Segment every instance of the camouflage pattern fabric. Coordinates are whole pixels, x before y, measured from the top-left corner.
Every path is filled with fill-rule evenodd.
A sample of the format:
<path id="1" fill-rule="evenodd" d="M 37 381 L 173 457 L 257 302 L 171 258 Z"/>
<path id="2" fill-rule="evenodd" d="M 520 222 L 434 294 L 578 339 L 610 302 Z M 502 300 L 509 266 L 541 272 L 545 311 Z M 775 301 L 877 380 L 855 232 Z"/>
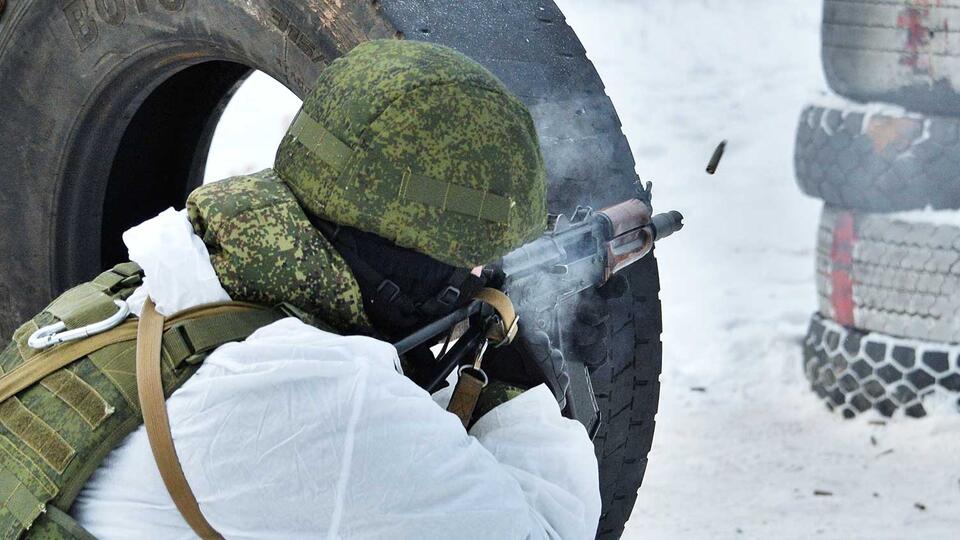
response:
<path id="1" fill-rule="evenodd" d="M 85 483 L 115 446 L 142 423 L 137 389 L 135 340 L 130 337 L 94 350 L 34 382 L 0 404 L 0 540 L 12 540 L 23 537 L 43 539 L 92 539 L 66 512 Z M 11 341 L 0 353 L 0 375 L 6 377 L 26 367 L 25 362 L 43 362 L 51 359 L 27 344 L 28 337 L 39 328 L 60 320 L 72 329 L 117 310 L 113 300 L 126 300 L 142 282 L 143 273 L 135 263 L 124 263 L 63 293 L 15 332 Z M 208 353 L 225 343 L 244 339 L 257 329 L 285 317 L 284 313 L 271 310 L 257 310 L 245 313 L 224 313 L 175 323 L 162 334 L 161 373 L 164 395 L 168 396 L 194 374 Z"/>
<path id="2" fill-rule="evenodd" d="M 198 188 L 188 199 L 189 214 L 194 228 L 207 244 L 216 272 L 233 299 L 269 305 L 288 303 L 281 313 L 270 312 L 258 323 L 238 321 L 225 314 L 217 320 L 184 321 L 163 333 L 161 370 L 164 392 L 167 397 L 193 375 L 207 353 L 226 341 L 234 341 L 290 312 L 334 323 L 340 332 L 368 326 L 358 287 L 345 262 L 312 225 L 290 191 L 269 169 L 255 175 L 238 177 Z M 58 539 L 91 537 L 65 513 L 86 481 L 111 449 L 141 423 L 135 372 L 135 341 L 121 341 L 90 353 L 0 403 L 0 540 L 27 537 Z M 142 282 L 142 270 L 134 263 L 125 263 L 63 293 L 34 318 L 23 324 L 0 354 L 0 376 L 11 372 L 39 353 L 26 344 L 28 336 L 42 326 L 61 320 L 71 329 L 103 319 L 115 312 L 114 299 L 126 299 Z M 228 329 L 239 335 L 224 338 Z"/>
<path id="3" fill-rule="evenodd" d="M 86 481 L 109 451 L 141 423 L 136 393 L 134 348 L 131 342 L 121 342 L 94 352 L 55 372 L 0 404 L 0 539 L 33 538 L 86 538 L 81 530 L 62 510 L 67 510 Z M 115 309 L 113 299 L 125 299 L 141 284 L 142 273 L 135 263 L 125 263 L 63 293 L 35 317 L 23 324 L 0 354 L 0 374 L 10 373 L 39 352 L 26 345 L 27 337 L 41 327 L 59 320 L 74 328 Z M 175 364 L 169 357 L 163 368 L 165 390 L 171 392 L 195 371 L 196 366 L 185 363 Z"/>
<path id="4" fill-rule="evenodd" d="M 232 299 L 268 305 L 287 304 L 293 313 L 305 313 L 343 333 L 367 333 L 371 326 L 364 312 L 359 286 L 345 261 L 310 222 L 304 209 L 318 217 L 371 232 L 460 268 L 489 262 L 542 233 L 545 223 L 545 171 L 530 113 L 492 74 L 460 54 L 440 46 L 400 41 L 377 41 L 362 45 L 327 68 L 278 151 L 277 168 L 204 186 L 191 193 L 187 205 L 191 223 L 208 248 L 215 271 Z M 0 404 L 0 538 L 91 538 L 65 513 L 84 484 L 110 450 L 141 423 L 136 391 L 134 343 L 120 342 L 88 354 Z M 37 353 L 25 344 L 27 336 L 43 325 L 60 320 L 72 329 L 112 314 L 114 299 L 126 299 L 141 282 L 143 272 L 133 263 L 124 263 L 66 292 L 20 328 L 0 356 L 0 374 L 9 373 Z M 209 349 L 194 349 L 191 327 L 187 323 L 164 332 L 162 372 L 164 391 L 168 396 L 196 371 Z M 474 419 L 521 393 L 522 389 L 494 381 L 482 392 Z"/>
<path id="5" fill-rule="evenodd" d="M 396 40 L 377 40 L 361 44 L 324 70 L 278 150 L 274 168 L 308 212 L 324 219 L 370 232 L 454 266 L 469 267 L 490 262 L 542 233 L 545 226 L 545 169 L 530 111 L 491 73 L 459 52 L 438 45 Z"/>
<path id="6" fill-rule="evenodd" d="M 488 384 L 481 392 L 471 420 L 470 427 L 487 413 L 499 405 L 515 398 L 527 390 L 521 387 L 503 382 L 496 379 L 490 378 Z"/>
<path id="7" fill-rule="evenodd" d="M 187 202 L 188 215 L 196 234 L 202 238 L 210 253 L 211 262 L 222 285 L 233 300 L 269 305 L 287 303 L 344 333 L 368 333 L 370 324 L 363 310 L 360 288 L 346 263 L 335 249 L 312 224 L 288 188 L 278 180 L 271 168 L 248 176 L 239 176 L 202 186 L 189 195 Z"/>

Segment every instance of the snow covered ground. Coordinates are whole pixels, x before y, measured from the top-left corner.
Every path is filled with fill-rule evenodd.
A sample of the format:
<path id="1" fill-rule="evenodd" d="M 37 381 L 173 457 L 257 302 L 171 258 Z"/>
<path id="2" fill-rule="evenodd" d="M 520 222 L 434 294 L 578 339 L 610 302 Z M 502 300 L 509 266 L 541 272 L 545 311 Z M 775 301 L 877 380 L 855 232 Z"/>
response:
<path id="1" fill-rule="evenodd" d="M 875 416 L 847 422 L 828 412 L 809 390 L 801 370 L 801 340 L 816 302 L 813 250 L 820 202 L 802 196 L 793 181 L 792 156 L 795 123 L 804 103 L 826 91 L 819 61 L 819 23 L 821 4 L 818 0 L 661 0 L 594 2 L 563 0 L 559 2 L 604 79 L 634 151 L 640 177 L 654 181 L 658 209 L 680 209 L 687 217 L 685 230 L 659 247 L 664 321 L 664 370 L 657 430 L 646 478 L 625 538 L 792 538 L 881 539 L 960 538 L 960 417 L 946 406 L 927 419 L 879 422 Z M 270 166 L 274 149 L 299 102 L 267 77 L 257 74 L 240 90 L 219 128 L 208 170 L 211 179 Z M 729 140 L 727 154 L 714 177 L 702 172 L 712 150 L 721 139 Z"/>

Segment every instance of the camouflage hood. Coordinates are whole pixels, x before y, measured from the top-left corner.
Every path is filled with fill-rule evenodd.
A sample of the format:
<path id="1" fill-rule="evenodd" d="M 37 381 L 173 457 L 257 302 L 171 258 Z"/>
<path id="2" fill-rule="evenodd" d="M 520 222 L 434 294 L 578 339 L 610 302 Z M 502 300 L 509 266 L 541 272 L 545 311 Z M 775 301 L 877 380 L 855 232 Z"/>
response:
<path id="1" fill-rule="evenodd" d="M 312 224 L 288 188 L 279 181 L 271 168 L 251 175 L 234 177 L 202 186 L 190 194 L 187 201 L 188 215 L 196 234 L 201 237 L 210 254 L 210 260 L 223 287 L 233 300 L 269 305 L 287 303 L 341 332 L 368 333 L 370 324 L 364 312 L 360 289 L 348 265 L 334 248 Z"/>
<path id="2" fill-rule="evenodd" d="M 467 267 L 488 263 L 542 233 L 545 225 L 545 170 L 530 112 L 494 75 L 469 58 L 449 48 L 426 43 L 391 40 L 365 42 L 325 68 L 279 148 L 274 167 L 307 212 L 326 220 L 370 232 L 454 266 Z"/>

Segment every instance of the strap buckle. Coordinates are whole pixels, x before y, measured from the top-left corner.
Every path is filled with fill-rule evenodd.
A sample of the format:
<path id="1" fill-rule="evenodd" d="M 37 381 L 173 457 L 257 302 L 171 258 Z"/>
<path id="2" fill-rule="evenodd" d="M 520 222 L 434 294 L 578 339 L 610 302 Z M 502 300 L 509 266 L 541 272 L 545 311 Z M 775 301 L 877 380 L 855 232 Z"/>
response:
<path id="1" fill-rule="evenodd" d="M 483 288 L 473 297 L 479 301 L 487 304 L 494 309 L 498 317 L 496 326 L 490 329 L 488 336 L 494 343 L 495 348 L 511 343 L 518 331 L 517 323 L 519 318 L 509 297 L 501 291 L 493 288 Z"/>
<path id="2" fill-rule="evenodd" d="M 466 374 L 475 377 L 481 384 L 481 388 L 485 388 L 489 383 L 489 378 L 483 369 L 468 364 L 460 367 L 457 374 L 462 377 Z"/>
<path id="3" fill-rule="evenodd" d="M 447 286 L 444 290 L 439 293 L 436 298 L 437 302 L 446 307 L 453 306 L 458 301 L 461 294 L 461 290 L 453 286 Z"/>
<path id="4" fill-rule="evenodd" d="M 388 303 L 392 303 L 399 295 L 401 291 L 400 287 L 395 283 L 388 279 L 384 279 L 377 288 L 375 302 L 380 300 L 382 294 L 386 294 L 383 291 L 385 288 L 389 290 L 389 297 L 385 301 Z"/>

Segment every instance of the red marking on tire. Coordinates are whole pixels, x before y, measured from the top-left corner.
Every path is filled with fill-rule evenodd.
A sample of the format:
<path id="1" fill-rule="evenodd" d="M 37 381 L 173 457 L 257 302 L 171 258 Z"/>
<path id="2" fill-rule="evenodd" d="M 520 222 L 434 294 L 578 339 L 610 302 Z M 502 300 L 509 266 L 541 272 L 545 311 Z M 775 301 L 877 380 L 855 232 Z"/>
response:
<path id="1" fill-rule="evenodd" d="M 848 211 L 840 211 L 837 216 L 833 229 L 833 238 L 831 250 L 831 303 L 833 310 L 833 319 L 838 323 L 844 326 L 850 327 L 854 326 L 853 282 L 850 274 L 853 262 L 853 252 L 856 241 L 856 232 L 854 214 Z"/>
<path id="2" fill-rule="evenodd" d="M 926 74 L 930 72 L 930 66 L 926 56 L 922 54 L 925 47 L 930 43 L 933 33 L 927 24 L 930 16 L 930 10 L 927 0 L 922 0 L 915 5 L 904 8 L 897 16 L 897 27 L 906 30 L 906 40 L 904 44 L 905 52 L 901 55 L 900 64 L 910 67 L 914 72 Z"/>

